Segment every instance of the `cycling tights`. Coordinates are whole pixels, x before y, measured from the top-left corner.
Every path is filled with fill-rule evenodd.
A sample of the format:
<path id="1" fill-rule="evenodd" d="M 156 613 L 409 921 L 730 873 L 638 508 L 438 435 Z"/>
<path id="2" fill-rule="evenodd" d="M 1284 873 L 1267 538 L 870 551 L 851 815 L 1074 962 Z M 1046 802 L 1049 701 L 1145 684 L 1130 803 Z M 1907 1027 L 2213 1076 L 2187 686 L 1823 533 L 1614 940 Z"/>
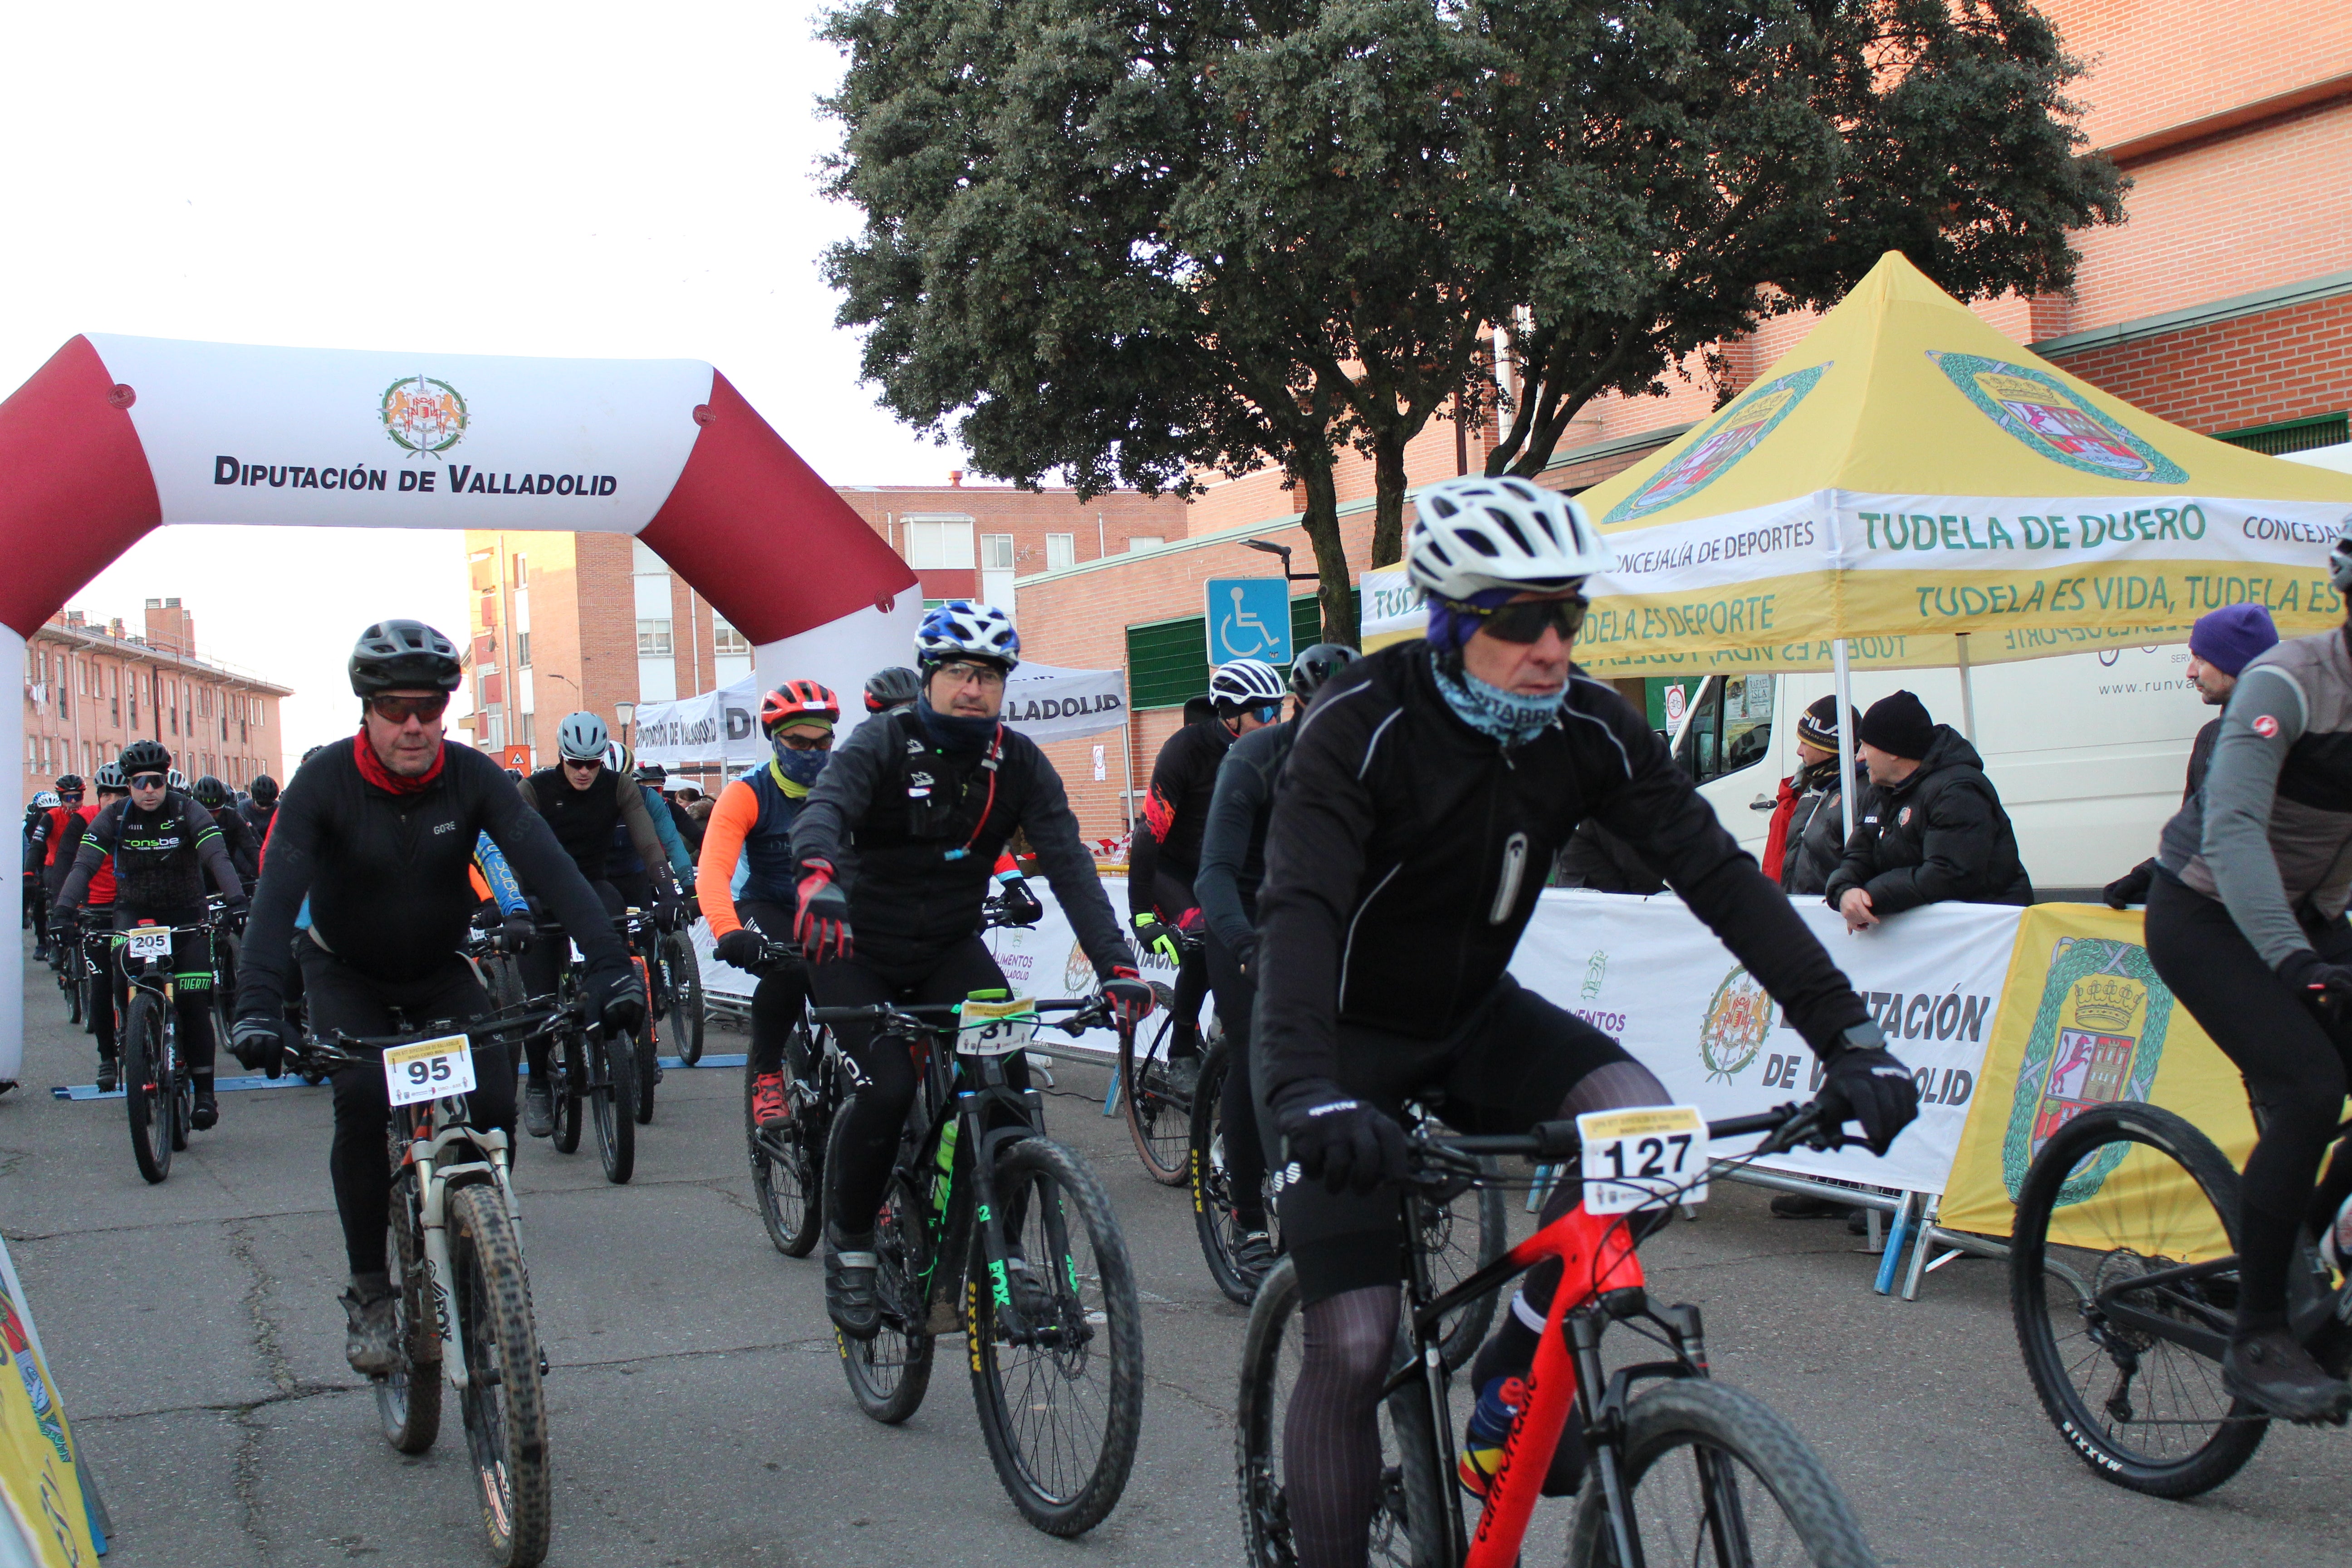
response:
<path id="1" fill-rule="evenodd" d="M 1239 1220 L 1245 1230 L 1263 1230 L 1267 1223 L 1262 1201 L 1267 1166 L 1252 1092 L 1250 1037 L 1255 988 L 1230 951 L 1212 930 L 1208 934 L 1204 957 L 1216 998 L 1227 1056 L 1220 1110 L 1228 1186 Z"/>
<path id="2" fill-rule="evenodd" d="M 1171 1010 L 1174 1022 L 1170 1054 L 1178 1057 L 1199 1052 L 1199 1020 L 1202 1007 L 1211 990 L 1211 981 L 1205 952 L 1198 950 L 1187 953 L 1177 966 Z M 1153 879 L 1154 908 L 1163 921 L 1173 924 L 1199 909 L 1199 902 L 1189 881 L 1163 869 Z"/>
<path id="3" fill-rule="evenodd" d="M 796 959 L 778 965 L 758 979 L 751 1001 L 751 1039 L 745 1069 L 753 1077 L 778 1071 L 781 1057 L 793 1030 L 803 1022 L 810 974 L 805 963 Z M 736 906 L 740 923 L 772 941 L 791 941 L 794 911 L 781 903 L 746 900 Z M 795 1075 L 806 1076 L 813 1064 L 795 1058 Z"/>

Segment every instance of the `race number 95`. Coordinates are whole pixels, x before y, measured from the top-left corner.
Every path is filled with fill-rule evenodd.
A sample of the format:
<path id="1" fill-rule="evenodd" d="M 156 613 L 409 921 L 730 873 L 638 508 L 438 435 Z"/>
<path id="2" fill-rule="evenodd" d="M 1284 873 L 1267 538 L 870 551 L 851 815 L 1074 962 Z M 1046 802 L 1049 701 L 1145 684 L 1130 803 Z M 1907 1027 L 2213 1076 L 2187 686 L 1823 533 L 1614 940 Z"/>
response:
<path id="1" fill-rule="evenodd" d="M 469 1092 L 477 1086 L 468 1037 L 461 1034 L 389 1048 L 383 1055 L 390 1103 L 399 1106 Z"/>

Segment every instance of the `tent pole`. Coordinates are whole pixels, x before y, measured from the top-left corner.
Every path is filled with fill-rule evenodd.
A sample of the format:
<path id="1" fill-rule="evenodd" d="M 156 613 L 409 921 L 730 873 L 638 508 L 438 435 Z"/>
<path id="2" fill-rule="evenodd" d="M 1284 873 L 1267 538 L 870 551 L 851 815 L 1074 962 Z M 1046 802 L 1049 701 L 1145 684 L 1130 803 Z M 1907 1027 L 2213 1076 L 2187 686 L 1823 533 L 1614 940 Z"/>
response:
<path id="1" fill-rule="evenodd" d="M 1128 705 L 1125 710 L 1125 721 L 1121 724 L 1123 763 L 1125 784 L 1120 804 L 1120 815 L 1130 840 L 1129 855 L 1131 860 L 1131 837 L 1133 824 L 1133 739 L 1132 727 L 1136 718 L 1130 693 L 1127 693 Z"/>
<path id="2" fill-rule="evenodd" d="M 1839 753 L 1843 825 L 1846 840 L 1852 840 L 1855 826 L 1855 792 L 1853 786 L 1856 739 L 1853 731 L 1848 642 L 1844 637 L 1832 639 L 1833 674 L 1838 719 Z"/>
<path id="3" fill-rule="evenodd" d="M 1957 662 L 1961 699 L 1962 732 L 1973 746 L 1976 742 L 1976 736 L 1971 670 L 1969 654 L 1969 633 L 1955 634 L 1958 650 Z"/>

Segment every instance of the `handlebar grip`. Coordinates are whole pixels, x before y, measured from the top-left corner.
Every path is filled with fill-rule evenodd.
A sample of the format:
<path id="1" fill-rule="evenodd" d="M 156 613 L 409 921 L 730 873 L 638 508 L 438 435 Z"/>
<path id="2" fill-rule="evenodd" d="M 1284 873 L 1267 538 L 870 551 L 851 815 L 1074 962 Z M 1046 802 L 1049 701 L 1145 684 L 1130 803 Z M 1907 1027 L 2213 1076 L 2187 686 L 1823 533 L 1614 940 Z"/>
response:
<path id="1" fill-rule="evenodd" d="M 1536 1146 L 1532 1158 L 1544 1162 L 1559 1162 L 1571 1157 L 1580 1152 L 1580 1135 L 1574 1119 L 1541 1121 L 1529 1131 Z"/>

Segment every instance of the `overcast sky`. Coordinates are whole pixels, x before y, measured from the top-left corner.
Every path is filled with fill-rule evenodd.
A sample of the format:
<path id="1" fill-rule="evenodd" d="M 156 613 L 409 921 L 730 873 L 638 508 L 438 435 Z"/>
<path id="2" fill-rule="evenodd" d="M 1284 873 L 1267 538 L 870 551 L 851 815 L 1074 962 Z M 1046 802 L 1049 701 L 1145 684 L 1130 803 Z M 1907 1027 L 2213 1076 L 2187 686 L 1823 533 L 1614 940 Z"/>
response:
<path id="1" fill-rule="evenodd" d="M 0 393 L 12 389 L 77 331 L 100 331 L 279 345 L 577 357 L 692 357 L 715 363 L 819 473 L 835 483 L 940 482 L 963 458 L 919 438 L 876 405 L 815 264 L 824 246 L 854 229 L 854 213 L 817 194 L 814 165 L 838 132 L 814 108 L 841 69 L 835 51 L 811 39 L 815 5 L 521 6 L 478 1 L 448 10 L 310 5 L 34 5 L 14 14 L 0 63 L 0 134 L 13 147 L 0 277 Z M 297 688 L 288 739 L 294 748 L 348 731 L 352 712 L 341 666 L 358 629 L 384 615 L 416 615 L 461 636 L 465 616 L 458 534 L 175 527 L 152 534 L 68 602 L 138 626 L 144 598 L 178 595 L 196 618 L 199 649 Z"/>

